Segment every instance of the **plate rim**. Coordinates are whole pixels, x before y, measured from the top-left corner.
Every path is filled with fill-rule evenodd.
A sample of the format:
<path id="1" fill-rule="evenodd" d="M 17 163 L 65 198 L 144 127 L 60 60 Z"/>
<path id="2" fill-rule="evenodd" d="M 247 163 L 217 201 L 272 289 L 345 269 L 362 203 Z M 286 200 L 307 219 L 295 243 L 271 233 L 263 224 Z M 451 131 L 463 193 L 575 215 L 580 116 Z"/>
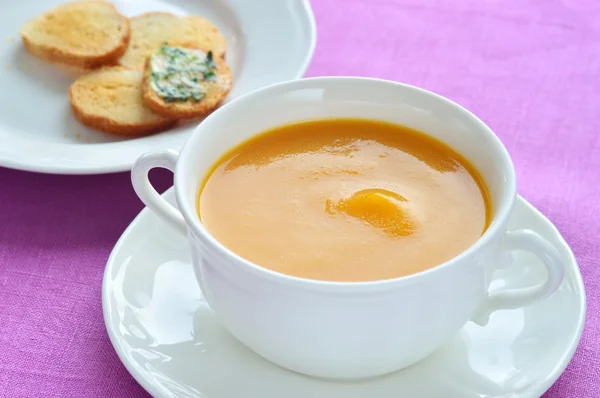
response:
<path id="1" fill-rule="evenodd" d="M 129 172 L 133 166 L 135 159 L 101 165 L 84 165 L 70 166 L 64 163 L 57 165 L 40 164 L 36 159 L 30 160 L 24 160 L 28 158 L 7 158 L 0 155 L 0 166 L 9 169 L 43 174 L 60 175 L 95 175 L 110 174 L 122 172 Z M 317 38 L 317 28 L 313 10 L 309 0 L 298 0 L 299 8 L 304 14 L 303 23 L 307 23 L 308 31 L 310 32 L 309 45 L 303 59 L 302 63 L 298 64 L 296 72 L 291 78 L 285 81 L 291 81 L 303 78 L 313 58 L 316 46 Z M 268 84 L 264 87 L 280 83 L 280 82 Z M 186 136 L 185 143 L 189 137 Z M 92 145 L 102 145 L 100 144 L 89 144 Z M 49 143 L 53 145 L 56 143 Z"/>
<path id="2" fill-rule="evenodd" d="M 527 392 L 529 398 L 539 398 L 550 389 L 563 373 L 571 361 L 580 343 L 585 324 L 587 310 L 586 293 L 579 265 L 571 248 L 555 225 L 533 205 L 520 195 L 517 195 L 517 205 L 522 205 L 526 209 L 545 220 L 549 225 L 549 229 L 567 250 L 568 262 L 572 266 L 578 291 L 582 293 L 578 295 L 580 309 L 575 334 L 562 356 L 560 361 L 539 384 L 532 386 Z M 108 292 L 110 283 L 109 275 L 114 266 L 114 261 L 116 254 L 121 248 L 129 235 L 141 218 L 152 212 L 148 207 L 144 207 L 130 223 L 121 235 L 111 251 L 104 270 L 101 289 L 102 308 L 104 323 L 110 341 L 120 361 L 128 372 L 141 387 L 153 397 L 160 397 L 165 396 L 137 370 L 134 364 L 126 360 L 127 357 L 117 342 L 118 338 L 111 326 Z M 174 188 L 170 187 L 161 196 L 173 195 Z"/>

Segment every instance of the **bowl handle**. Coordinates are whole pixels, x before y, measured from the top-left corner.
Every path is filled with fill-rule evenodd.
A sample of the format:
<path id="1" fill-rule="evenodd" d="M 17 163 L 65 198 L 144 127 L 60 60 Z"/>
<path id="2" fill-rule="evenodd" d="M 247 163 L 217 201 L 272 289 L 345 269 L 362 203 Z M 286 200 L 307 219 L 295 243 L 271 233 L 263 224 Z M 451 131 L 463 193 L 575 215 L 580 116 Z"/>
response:
<path id="1" fill-rule="evenodd" d="M 522 250 L 536 255 L 543 263 L 547 271 L 547 276 L 545 281 L 537 285 L 525 288 L 505 289 L 492 293 L 488 293 L 483 304 L 476 312 L 472 320 L 479 325 L 484 325 L 488 323 L 490 314 L 498 310 L 520 308 L 549 297 L 558 289 L 564 277 L 564 262 L 560 253 L 554 245 L 534 231 L 526 229 L 507 231 L 503 241 L 504 251 Z"/>
<path id="2" fill-rule="evenodd" d="M 183 217 L 179 210 L 169 203 L 157 192 L 149 181 L 148 174 L 150 170 L 157 167 L 167 169 L 174 172 L 179 154 L 176 150 L 168 149 L 163 151 L 147 153 L 139 157 L 134 164 L 131 173 L 131 179 L 134 190 L 144 204 L 180 232 L 187 235 L 187 226 Z"/>

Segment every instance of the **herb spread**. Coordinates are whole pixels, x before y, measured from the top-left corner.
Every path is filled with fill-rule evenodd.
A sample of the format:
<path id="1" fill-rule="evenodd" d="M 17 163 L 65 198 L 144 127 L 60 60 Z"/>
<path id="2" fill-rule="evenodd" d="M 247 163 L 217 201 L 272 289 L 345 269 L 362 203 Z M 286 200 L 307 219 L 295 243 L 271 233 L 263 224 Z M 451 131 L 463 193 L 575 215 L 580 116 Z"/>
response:
<path id="1" fill-rule="evenodd" d="M 204 82 L 216 81 L 215 65 L 212 52 L 205 53 L 200 50 L 195 50 L 178 47 L 163 45 L 152 56 L 150 61 L 151 73 L 151 88 L 167 102 L 186 101 L 191 100 L 198 102 L 206 96 L 206 88 Z"/>

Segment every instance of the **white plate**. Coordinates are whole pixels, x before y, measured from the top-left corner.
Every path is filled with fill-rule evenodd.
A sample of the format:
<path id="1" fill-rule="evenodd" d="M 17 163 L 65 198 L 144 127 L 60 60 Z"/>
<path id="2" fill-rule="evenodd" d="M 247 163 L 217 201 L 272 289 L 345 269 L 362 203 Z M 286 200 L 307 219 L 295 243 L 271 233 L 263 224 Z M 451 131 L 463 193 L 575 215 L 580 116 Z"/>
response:
<path id="1" fill-rule="evenodd" d="M 344 383 L 320 380 L 287 371 L 255 355 L 225 331 L 205 302 L 195 280 L 185 239 L 146 208 L 142 211 L 120 238 L 109 258 L 103 281 L 102 296 L 105 321 L 109 336 L 120 358 L 134 378 L 154 397 L 251 398 L 394 398 L 399 397 L 432 398 L 538 398 L 556 381 L 572 357 L 581 337 L 585 316 L 585 293 L 577 263 L 570 249 L 554 226 L 530 204 L 519 197 L 509 228 L 531 228 L 556 244 L 566 260 L 566 277 L 559 290 L 547 301 L 522 309 L 493 313 L 486 328 L 469 323 L 448 344 L 420 363 L 397 373 L 376 379 Z M 515 265 L 498 272 L 497 286 L 523 286 L 535 284 L 543 270 L 535 257 L 523 253 L 514 253 Z M 172 190 L 165 194 L 172 201 Z"/>
<path id="2" fill-rule="evenodd" d="M 32 171 L 62 174 L 96 174 L 129 170 L 137 157 L 143 153 L 168 147 L 179 149 L 196 124 L 188 124 L 168 132 L 138 139 L 119 139 L 84 127 L 72 116 L 67 95 L 69 86 L 80 73 L 67 68 L 47 63 L 34 57 L 25 50 L 18 36 L 19 30 L 24 21 L 69 0 L 19 0 L 2 7 L 0 14 L 0 119 L 0 166 Z M 302 77 L 312 57 L 316 39 L 315 21 L 308 0 L 263 0 L 259 3 L 245 0 L 116 0 L 112 1 L 124 15 L 132 16 L 151 11 L 168 11 L 179 15 L 196 14 L 205 16 L 221 30 L 228 43 L 227 60 L 234 74 L 234 86 L 226 101 L 261 87 Z"/>

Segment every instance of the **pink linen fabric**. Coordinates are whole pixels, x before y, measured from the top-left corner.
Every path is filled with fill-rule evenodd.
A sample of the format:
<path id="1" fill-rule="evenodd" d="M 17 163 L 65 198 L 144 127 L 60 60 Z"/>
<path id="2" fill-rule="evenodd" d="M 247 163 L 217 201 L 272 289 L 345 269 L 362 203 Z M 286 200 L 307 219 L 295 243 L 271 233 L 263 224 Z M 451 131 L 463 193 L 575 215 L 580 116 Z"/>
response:
<path id="1" fill-rule="evenodd" d="M 576 253 L 587 289 L 588 311 L 586 328 L 579 348 L 568 369 L 543 398 L 591 398 L 600 396 L 600 182 L 600 1 L 590 0 L 312 0 L 318 27 L 318 46 L 307 76 L 352 75 L 391 79 L 423 87 L 450 98 L 477 114 L 497 133 L 512 154 L 518 174 L 519 192 L 554 222 Z M 142 207 L 132 190 L 127 173 L 99 176 L 53 176 L 0 169 L 0 397 L 144 397 L 148 396 L 126 371 L 112 348 L 104 328 L 100 298 L 102 273 L 113 244 Z M 171 176 L 164 171 L 153 178 L 163 190 L 171 184 Z"/>

